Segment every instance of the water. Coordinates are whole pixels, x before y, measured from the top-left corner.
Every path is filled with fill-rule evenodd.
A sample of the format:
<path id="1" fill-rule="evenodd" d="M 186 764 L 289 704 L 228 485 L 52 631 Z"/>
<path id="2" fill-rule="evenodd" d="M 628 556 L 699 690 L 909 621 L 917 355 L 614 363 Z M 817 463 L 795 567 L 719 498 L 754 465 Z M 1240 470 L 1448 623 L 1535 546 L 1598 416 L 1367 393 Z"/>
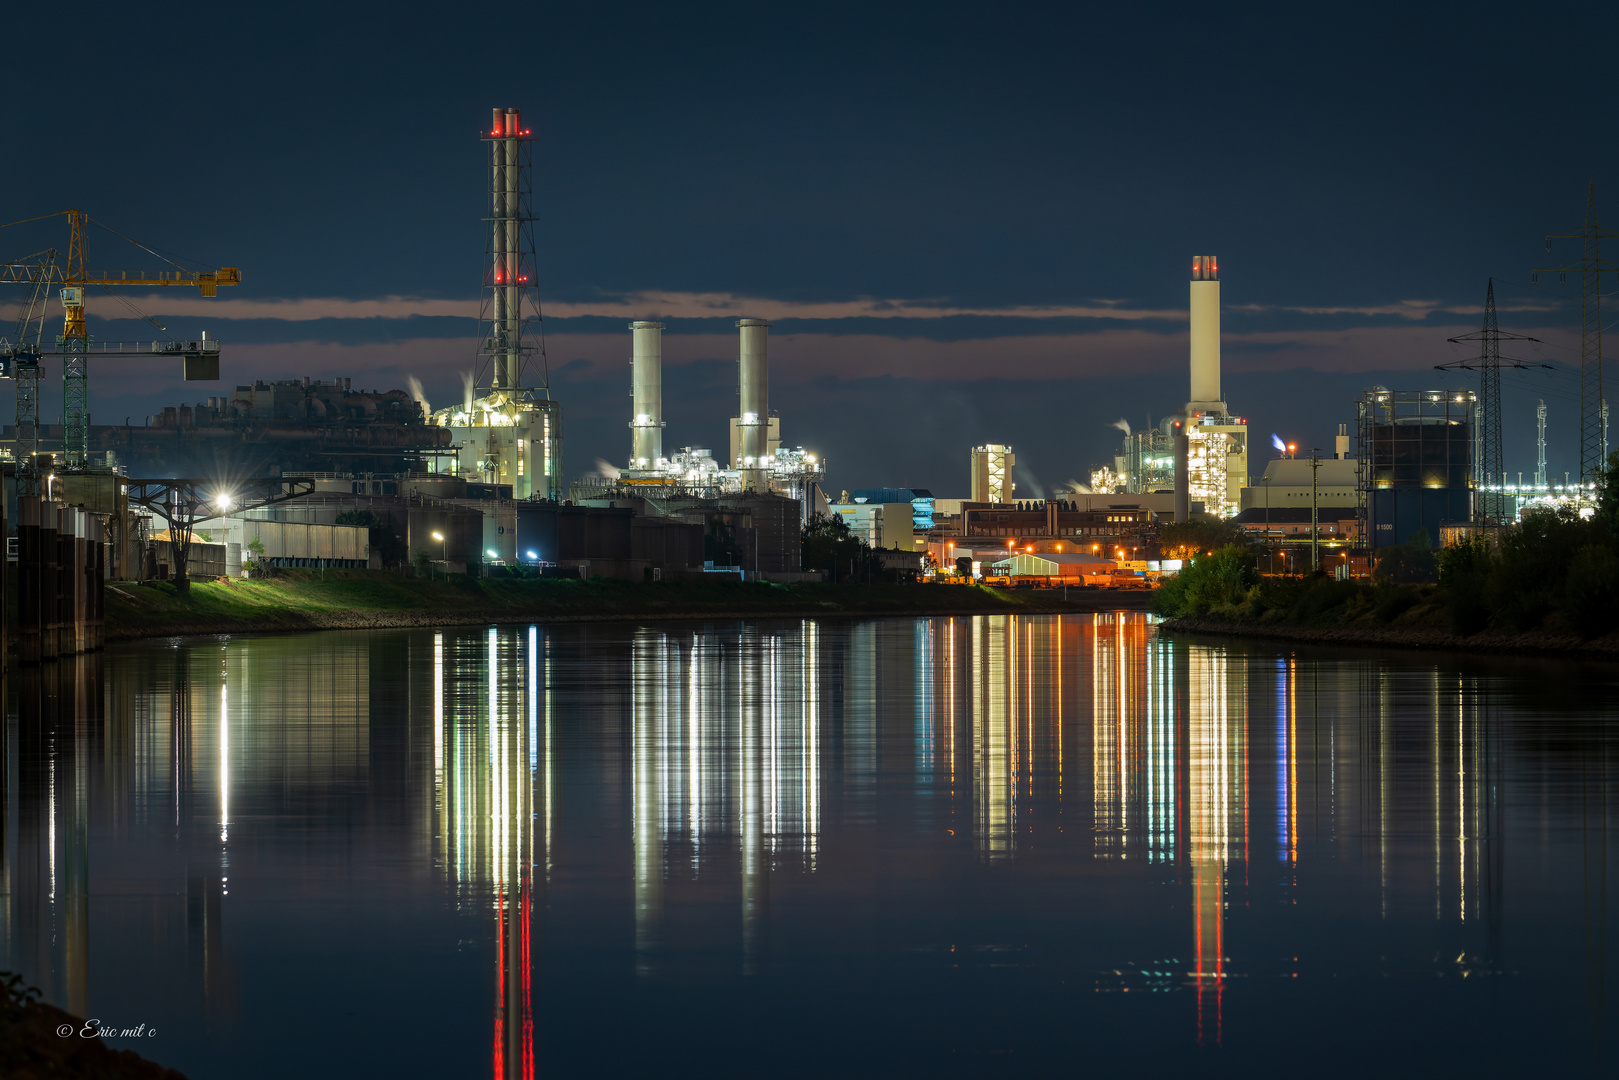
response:
<path id="1" fill-rule="evenodd" d="M 1615 1017 L 1605 989 L 1616 752 L 1612 668 L 1163 638 L 1143 615 L 585 625 L 148 641 L 10 679 L 5 745 L 2 966 L 21 971 L 54 1002 L 122 1031 L 143 1024 L 156 1036 L 113 1040 L 197 1078 L 310 1076 L 943 1075 L 1158 1072 L 1544 1075 L 1602 1068 Z"/>

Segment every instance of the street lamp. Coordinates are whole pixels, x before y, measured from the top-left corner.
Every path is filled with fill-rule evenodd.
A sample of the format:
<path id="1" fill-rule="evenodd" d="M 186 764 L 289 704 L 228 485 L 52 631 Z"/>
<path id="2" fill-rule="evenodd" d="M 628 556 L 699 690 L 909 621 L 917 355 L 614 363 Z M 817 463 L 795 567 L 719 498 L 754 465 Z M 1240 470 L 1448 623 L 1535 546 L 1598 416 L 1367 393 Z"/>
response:
<path id="1" fill-rule="evenodd" d="M 445 537 L 442 533 L 436 531 L 431 534 L 433 539 L 438 540 L 441 544 L 441 560 L 446 564 L 446 575 L 447 573 L 447 557 L 445 553 L 445 546 L 446 542 Z"/>

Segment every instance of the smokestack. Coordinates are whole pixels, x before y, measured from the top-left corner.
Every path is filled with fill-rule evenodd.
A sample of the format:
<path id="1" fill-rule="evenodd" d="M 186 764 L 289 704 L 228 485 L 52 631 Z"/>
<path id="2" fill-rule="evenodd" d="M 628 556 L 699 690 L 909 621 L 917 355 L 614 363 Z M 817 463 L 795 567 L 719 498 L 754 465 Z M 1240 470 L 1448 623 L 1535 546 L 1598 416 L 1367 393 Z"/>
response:
<path id="1" fill-rule="evenodd" d="M 1347 460 L 1350 456 L 1350 437 L 1347 431 L 1347 424 L 1340 424 L 1335 442 L 1336 457 L 1340 460 Z"/>
<path id="2" fill-rule="evenodd" d="M 520 144 L 523 134 L 518 108 L 493 109 L 489 139 L 491 147 L 490 226 L 488 281 L 489 337 L 484 346 L 492 355 L 492 389 L 509 389 L 519 387 L 522 374 L 522 292 L 525 287 L 521 227 L 525 211 L 522 186 L 524 166 Z"/>
<path id="3" fill-rule="evenodd" d="M 637 321 L 630 324 L 632 335 L 632 449 L 630 468 L 641 469 L 653 467 L 663 458 L 662 444 L 661 385 L 661 342 L 662 322 Z"/>
<path id="4" fill-rule="evenodd" d="M 1189 477 L 1189 441 L 1184 424 L 1178 420 L 1172 424 L 1173 436 L 1174 468 L 1175 522 L 1186 522 L 1190 520 Z"/>
<path id="5" fill-rule="evenodd" d="M 1189 416 L 1200 413 L 1224 416 L 1227 410 L 1221 395 L 1220 323 L 1220 293 L 1216 256 L 1194 256 L 1190 289 L 1190 395 L 1186 410 Z"/>
<path id="6" fill-rule="evenodd" d="M 741 470 L 743 490 L 765 491 L 768 487 L 763 465 L 768 453 L 769 420 L 768 385 L 768 321 L 744 318 L 738 321 L 740 336 L 739 375 L 738 459 L 732 466 Z"/>

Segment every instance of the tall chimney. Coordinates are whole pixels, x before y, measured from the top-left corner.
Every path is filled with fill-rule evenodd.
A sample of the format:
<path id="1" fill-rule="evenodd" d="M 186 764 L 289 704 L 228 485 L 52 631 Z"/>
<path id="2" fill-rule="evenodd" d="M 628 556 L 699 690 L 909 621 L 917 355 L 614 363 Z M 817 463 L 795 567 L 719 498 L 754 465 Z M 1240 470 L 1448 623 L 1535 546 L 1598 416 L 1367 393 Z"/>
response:
<path id="1" fill-rule="evenodd" d="M 769 422 L 768 383 L 768 321 L 744 318 L 737 322 L 740 334 L 739 379 L 738 453 L 733 466 L 742 472 L 742 490 L 765 491 L 768 486 L 764 464 L 768 451 Z"/>
<path id="2" fill-rule="evenodd" d="M 632 335 L 632 448 L 630 467 L 636 469 L 654 468 L 663 458 L 661 400 L 661 342 L 662 322 L 637 321 L 630 324 Z"/>
<path id="3" fill-rule="evenodd" d="M 1194 256 L 1190 289 L 1190 395 L 1186 410 L 1189 417 L 1199 413 L 1225 416 L 1227 409 L 1221 395 L 1220 323 L 1220 291 L 1216 256 Z"/>

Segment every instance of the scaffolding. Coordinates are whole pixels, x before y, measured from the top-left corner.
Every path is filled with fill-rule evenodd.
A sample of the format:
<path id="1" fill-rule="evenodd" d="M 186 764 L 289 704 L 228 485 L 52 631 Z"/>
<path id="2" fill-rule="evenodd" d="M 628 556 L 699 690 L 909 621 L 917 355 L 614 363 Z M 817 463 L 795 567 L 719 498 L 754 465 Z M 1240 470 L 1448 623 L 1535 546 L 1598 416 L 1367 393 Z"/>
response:
<path id="1" fill-rule="evenodd" d="M 1188 498 L 1191 503 L 1202 502 L 1205 513 L 1221 518 L 1234 517 L 1239 508 L 1239 497 L 1234 497 L 1229 480 L 1229 457 L 1241 450 L 1232 434 L 1209 425 L 1191 426 L 1188 432 Z"/>
<path id="2" fill-rule="evenodd" d="M 1366 392 L 1357 403 L 1357 515 L 1360 532 L 1375 547 L 1406 542 L 1417 529 L 1403 527 L 1420 520 L 1417 528 L 1428 528 L 1431 541 L 1439 541 L 1438 525 L 1468 522 L 1473 518 L 1473 495 L 1475 487 L 1474 430 L 1479 401 L 1472 391 L 1392 391 L 1379 387 Z"/>
<path id="3" fill-rule="evenodd" d="M 1169 491 L 1174 489 L 1174 441 L 1172 436 L 1155 427 L 1132 433 L 1125 437 L 1123 451 L 1126 490 L 1131 493 L 1149 493 L 1162 490 Z"/>

